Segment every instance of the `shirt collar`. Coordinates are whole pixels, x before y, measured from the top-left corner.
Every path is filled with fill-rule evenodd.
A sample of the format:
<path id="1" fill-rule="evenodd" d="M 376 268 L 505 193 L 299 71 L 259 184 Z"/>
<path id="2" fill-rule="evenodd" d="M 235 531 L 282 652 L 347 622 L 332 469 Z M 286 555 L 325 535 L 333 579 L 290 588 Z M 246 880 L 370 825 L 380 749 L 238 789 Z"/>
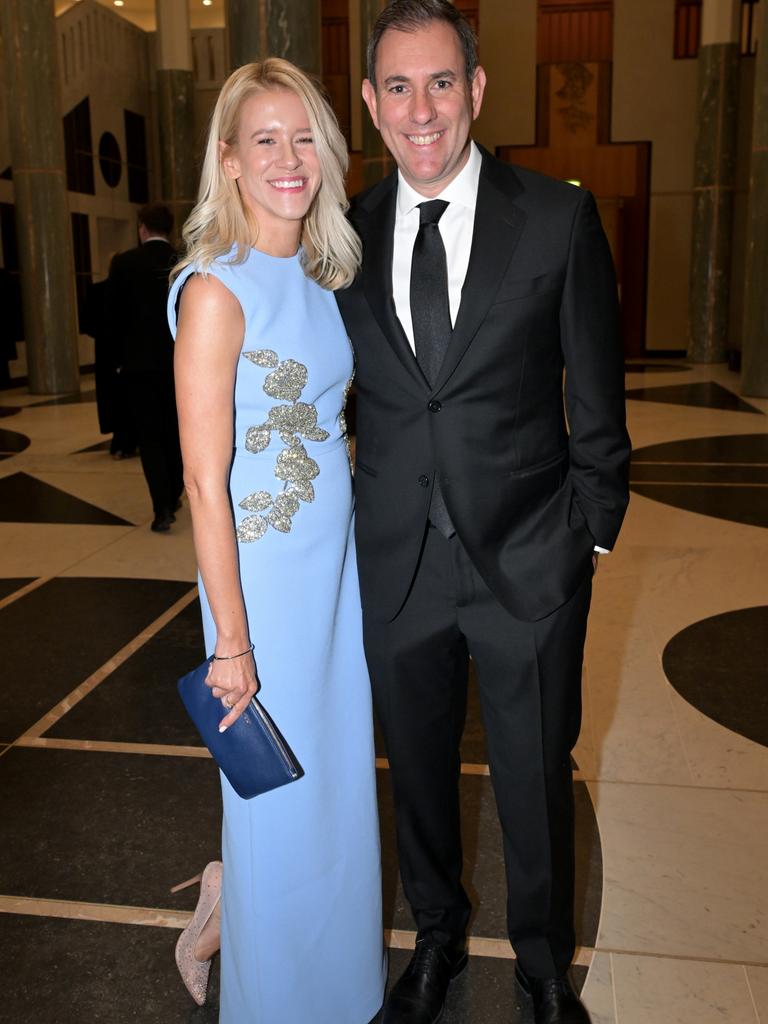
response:
<path id="1" fill-rule="evenodd" d="M 162 241 L 168 244 L 168 238 L 164 236 L 156 235 L 151 235 L 146 238 L 142 244 L 146 244 L 147 242 L 154 241 Z"/>
<path id="2" fill-rule="evenodd" d="M 430 198 L 439 198 L 475 211 L 482 159 L 480 151 L 473 141 L 470 141 L 470 150 L 467 162 L 457 176 L 436 196 Z M 401 217 L 407 215 L 428 198 L 417 192 L 405 179 L 398 169 L 397 213 Z"/>

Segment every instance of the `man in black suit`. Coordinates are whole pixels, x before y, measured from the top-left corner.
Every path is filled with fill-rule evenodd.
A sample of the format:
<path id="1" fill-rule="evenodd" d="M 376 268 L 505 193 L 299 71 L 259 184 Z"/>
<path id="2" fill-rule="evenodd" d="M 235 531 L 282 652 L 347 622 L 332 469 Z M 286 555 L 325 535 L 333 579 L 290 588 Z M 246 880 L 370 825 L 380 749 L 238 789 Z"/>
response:
<path id="1" fill-rule="evenodd" d="M 143 206 L 138 215 L 139 246 L 114 257 L 109 272 L 108 307 L 117 335 L 121 381 L 131 412 L 143 468 L 153 506 L 152 531 L 167 532 L 174 521 L 183 488 L 182 466 L 175 398 L 173 368 L 173 340 L 167 324 L 166 307 L 169 275 L 177 256 L 169 241 L 173 226 L 173 214 L 164 204 Z"/>
<path id="2" fill-rule="evenodd" d="M 383 1024 L 433 1024 L 441 1015 L 449 983 L 464 967 L 469 902 L 461 884 L 462 857 L 458 803 L 459 745 L 465 717 L 469 654 L 477 669 L 493 787 L 504 838 L 509 936 L 516 953 L 518 982 L 531 1001 L 536 1024 L 580 1024 L 590 1019 L 566 976 L 573 955 L 574 821 L 570 752 L 579 734 L 581 664 L 596 551 L 612 549 L 627 505 L 629 442 L 625 427 L 622 352 L 617 326 L 617 292 L 610 253 L 591 193 L 496 160 L 469 140 L 486 85 L 470 27 L 448 0 L 392 0 L 373 27 L 364 100 L 399 169 L 354 202 L 351 216 L 365 247 L 362 271 L 352 288 L 336 294 L 357 356 L 357 541 L 366 648 L 377 711 L 385 737 L 395 800 L 401 878 L 418 927 L 415 956 L 387 1000 Z"/>

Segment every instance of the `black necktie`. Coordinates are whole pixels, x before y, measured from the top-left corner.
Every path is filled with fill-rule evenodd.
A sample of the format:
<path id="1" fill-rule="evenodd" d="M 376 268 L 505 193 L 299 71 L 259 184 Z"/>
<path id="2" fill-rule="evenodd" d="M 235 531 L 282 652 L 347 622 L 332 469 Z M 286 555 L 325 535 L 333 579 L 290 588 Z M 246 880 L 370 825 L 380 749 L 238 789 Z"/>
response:
<path id="1" fill-rule="evenodd" d="M 442 200 L 433 200 L 419 204 L 420 224 L 413 248 L 410 287 L 410 300 L 416 359 L 430 386 L 435 384 L 452 332 L 448 290 L 446 255 L 438 223 L 449 203 Z"/>
<path id="2" fill-rule="evenodd" d="M 438 225 L 440 218 L 449 204 L 442 200 L 432 200 L 419 204 L 420 223 L 413 249 L 410 286 L 410 301 L 416 359 L 425 377 L 432 387 L 436 381 L 452 334 L 448 288 L 446 253 Z M 446 508 L 439 481 L 436 476 L 429 511 L 430 522 L 448 538 L 455 532 Z"/>

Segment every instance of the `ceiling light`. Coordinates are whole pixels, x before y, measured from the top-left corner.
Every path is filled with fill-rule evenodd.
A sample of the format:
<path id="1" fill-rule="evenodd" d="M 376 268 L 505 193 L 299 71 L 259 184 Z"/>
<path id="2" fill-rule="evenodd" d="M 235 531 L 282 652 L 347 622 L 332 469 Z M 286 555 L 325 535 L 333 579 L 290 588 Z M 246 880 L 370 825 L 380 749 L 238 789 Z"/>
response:
<path id="1" fill-rule="evenodd" d="M 213 0 L 202 0 L 203 7 L 204 6 L 211 6 L 213 2 Z"/>
<path id="2" fill-rule="evenodd" d="M 125 2 L 125 0 L 113 0 L 113 5 L 117 7 L 123 7 Z"/>

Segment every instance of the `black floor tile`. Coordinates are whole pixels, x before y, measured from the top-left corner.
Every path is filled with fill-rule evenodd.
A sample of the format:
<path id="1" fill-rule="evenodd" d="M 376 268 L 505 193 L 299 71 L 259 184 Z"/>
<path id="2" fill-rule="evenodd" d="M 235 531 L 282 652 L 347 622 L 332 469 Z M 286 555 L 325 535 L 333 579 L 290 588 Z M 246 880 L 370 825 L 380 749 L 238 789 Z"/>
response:
<path id="1" fill-rule="evenodd" d="M 2 651 L 4 684 L 0 691 L 0 719 L 3 734 L 17 737 L 191 588 L 188 583 L 159 580 L 150 580 L 58 578 L 54 579 L 0 610 L 0 647 Z"/>
<path id="2" fill-rule="evenodd" d="M 720 435 L 668 442 L 643 447 L 634 450 L 632 454 L 632 463 L 647 462 L 703 463 L 768 464 L 768 433 L 761 434 Z"/>
<path id="3" fill-rule="evenodd" d="M 171 896 L 169 886 L 192 876 L 218 854 L 220 830 L 220 797 L 217 771 L 209 759 L 20 748 L 15 747 L 0 758 L 0 839 L 4 853 L 0 866 L 0 893 L 31 897 L 174 908 L 194 907 L 197 891 L 192 888 Z M 472 932 L 487 937 L 505 939 L 505 886 L 500 834 L 489 779 L 464 776 L 461 785 L 466 886 L 475 907 Z M 602 867 L 598 833 L 585 785 L 576 783 L 577 829 L 577 883 L 576 914 L 579 945 L 594 946 L 600 907 Z M 379 772 L 384 877 L 385 926 L 412 931 L 414 925 L 397 878 L 393 820 L 387 773 Z"/>
<path id="4" fill-rule="evenodd" d="M 130 526 L 134 524 L 80 499 L 56 487 L 50 485 L 26 473 L 18 472 L 0 479 L 0 521 L 7 522 Z"/>
<path id="5" fill-rule="evenodd" d="M 199 601 L 194 601 L 55 725 L 46 736 L 124 742 L 174 744 L 201 746 L 201 741 L 179 698 L 176 686 L 177 679 L 202 661 L 205 655 Z"/>
<path id="6" fill-rule="evenodd" d="M 30 444 L 30 438 L 24 434 L 14 431 L 4 429 L 0 429 L 0 452 L 7 454 L 15 454 L 25 450 Z"/>
<path id="7" fill-rule="evenodd" d="M 501 836 L 490 779 L 482 776 L 461 776 L 462 831 L 465 863 L 464 884 L 473 905 L 473 918 L 470 926 L 474 935 L 506 939 L 506 889 Z M 576 808 L 576 844 L 577 878 L 575 909 L 578 944 L 593 947 L 596 938 L 602 897 L 602 859 L 599 833 L 587 787 L 582 783 L 575 783 L 574 788 Z M 382 837 L 384 912 L 385 927 L 413 931 L 414 923 L 398 878 L 393 809 L 388 772 L 378 772 L 379 802 Z"/>
<path id="8" fill-rule="evenodd" d="M 0 956 L 5 967 L 0 1022 L 47 1024 L 213 1024 L 218 1020 L 219 984 L 218 958 L 214 958 L 206 1005 L 196 1008 L 179 979 L 173 959 L 173 948 L 178 932 L 173 929 L 4 914 L 0 920 Z M 442 1024 L 533 1024 L 532 1016 L 514 981 L 514 961 L 471 956 L 467 969 L 451 985 Z M 411 957 L 409 950 L 389 950 L 389 985 L 398 979 Z M 573 968 L 572 975 L 577 990 L 582 988 L 587 969 Z M 370 1024 L 380 1024 L 380 1015 Z"/>
<path id="9" fill-rule="evenodd" d="M 16 747 L 0 757 L 0 893 L 30 897 L 177 909 L 193 909 L 200 891 L 194 886 L 172 895 L 169 887 L 198 873 L 208 861 L 220 857 L 221 808 L 219 778 L 214 763 L 209 759 L 20 748 Z"/>
<path id="10" fill-rule="evenodd" d="M 0 599 L 3 599 L 31 582 L 35 577 L 30 578 L 0 578 Z"/>
<path id="11" fill-rule="evenodd" d="M 53 398 L 31 404 L 26 408 L 37 408 L 53 406 L 89 403 L 95 403 L 96 399 L 96 394 L 95 390 L 91 390 Z"/>
<path id="12" fill-rule="evenodd" d="M 748 412 L 762 415 L 762 410 L 744 401 L 732 392 L 718 383 L 707 381 L 686 384 L 628 389 L 625 393 L 628 399 L 669 404 L 685 405 L 693 407 L 719 409 L 717 410 Z"/>
<path id="13" fill-rule="evenodd" d="M 208 1003 L 199 1009 L 185 990 L 175 967 L 173 951 L 178 932 L 173 929 L 0 914 L 0 961 L 3 965 L 3 983 L 0 1001 L 0 1021 L 9 1024 L 90 1024 L 216 1024 L 218 1016 L 218 957 L 214 961 Z"/>
<path id="14" fill-rule="evenodd" d="M 696 622 L 680 632 L 669 641 L 663 653 L 663 667 L 669 681 L 683 698 L 705 715 L 723 726 L 757 743 L 768 746 L 768 689 L 766 685 L 766 668 L 768 664 L 768 605 L 731 611 Z"/>
<path id="15" fill-rule="evenodd" d="M 78 450 L 75 454 L 87 453 L 104 451 L 109 452 L 111 445 L 111 439 L 107 439 Z"/>
<path id="16" fill-rule="evenodd" d="M 725 484 L 735 483 L 768 485 L 768 462 L 764 465 L 743 465 L 736 463 L 721 465 L 704 464 L 695 462 L 684 464 L 657 464 L 639 461 L 631 466 L 630 483 L 651 482 L 704 483 Z"/>
<path id="17" fill-rule="evenodd" d="M 768 488 L 736 485 L 725 487 L 717 484 L 705 485 L 632 483 L 631 491 L 656 501 L 689 511 L 716 518 L 758 527 L 768 527 Z"/>

